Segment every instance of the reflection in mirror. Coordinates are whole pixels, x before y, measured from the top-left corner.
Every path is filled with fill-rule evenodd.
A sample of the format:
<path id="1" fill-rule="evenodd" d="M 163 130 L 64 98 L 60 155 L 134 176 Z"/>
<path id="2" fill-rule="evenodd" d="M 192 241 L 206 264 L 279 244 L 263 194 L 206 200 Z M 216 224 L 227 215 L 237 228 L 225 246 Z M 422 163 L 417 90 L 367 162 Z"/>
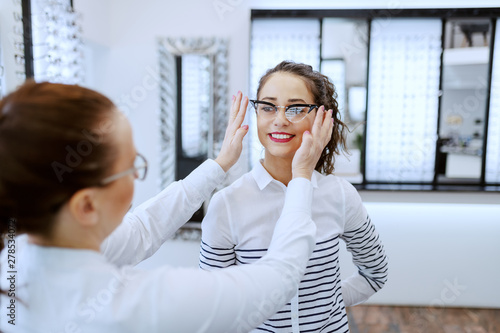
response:
<path id="1" fill-rule="evenodd" d="M 489 19 L 454 19 L 447 21 L 445 28 L 445 41 L 443 57 L 442 82 L 442 91 L 440 111 L 438 149 L 436 161 L 437 181 L 441 183 L 455 182 L 470 183 L 480 183 L 483 157 L 484 134 L 488 89 L 491 25 Z"/>
<path id="2" fill-rule="evenodd" d="M 181 69 L 181 98 L 180 117 L 182 125 L 180 129 L 181 135 L 182 158 L 197 158 L 206 159 L 208 150 L 209 120 L 209 114 L 211 110 L 211 61 L 208 55 L 190 54 L 179 56 L 182 64 Z"/>
<path id="3" fill-rule="evenodd" d="M 161 123 L 160 162 L 160 185 L 162 190 L 173 181 L 184 178 L 205 160 L 217 156 L 223 141 L 227 120 L 227 40 L 215 38 L 160 38 L 158 42 L 160 59 L 160 119 Z M 205 204 L 175 236 L 185 239 L 200 239 L 200 224 L 206 208 Z"/>

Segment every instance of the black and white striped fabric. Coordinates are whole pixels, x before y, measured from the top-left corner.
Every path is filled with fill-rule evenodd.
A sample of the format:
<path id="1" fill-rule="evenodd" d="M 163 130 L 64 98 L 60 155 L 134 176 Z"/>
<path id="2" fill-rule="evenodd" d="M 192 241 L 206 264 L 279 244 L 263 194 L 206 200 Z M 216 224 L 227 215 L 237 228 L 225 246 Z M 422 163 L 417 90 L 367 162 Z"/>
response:
<path id="1" fill-rule="evenodd" d="M 375 228 L 367 214 L 355 189 L 347 182 L 335 176 L 324 176 L 315 172 L 312 181 L 314 191 L 313 198 L 312 217 L 317 226 L 317 242 L 306 271 L 295 297 L 277 313 L 255 329 L 255 332 L 349 332 L 347 317 L 345 307 L 363 302 L 374 293 L 382 288 L 387 278 L 387 258 Z M 280 214 L 286 189 L 284 185 L 274 180 L 259 163 L 253 170 L 214 196 L 202 226 L 203 230 L 199 264 L 202 269 L 209 270 L 253 263 L 266 254 L 267 248 L 271 241 L 274 225 Z M 352 253 L 353 261 L 358 268 L 358 272 L 344 281 L 340 277 L 339 252 L 340 238 L 344 241 L 348 250 Z"/>

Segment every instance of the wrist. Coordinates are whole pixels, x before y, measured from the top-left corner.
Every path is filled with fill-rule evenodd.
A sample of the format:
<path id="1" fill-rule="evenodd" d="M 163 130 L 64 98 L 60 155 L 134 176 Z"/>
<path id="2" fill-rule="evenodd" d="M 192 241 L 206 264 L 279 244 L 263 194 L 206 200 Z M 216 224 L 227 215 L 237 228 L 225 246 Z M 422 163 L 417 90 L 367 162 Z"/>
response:
<path id="1" fill-rule="evenodd" d="M 305 178 L 309 180 L 311 180 L 312 175 L 312 171 L 303 170 L 299 170 L 295 171 L 292 170 L 292 178 Z"/>
<path id="2" fill-rule="evenodd" d="M 215 162 L 219 164 L 219 166 L 224 170 L 222 171 L 226 172 L 230 169 L 232 165 L 223 160 L 218 157 L 216 159 L 215 157 Z"/>

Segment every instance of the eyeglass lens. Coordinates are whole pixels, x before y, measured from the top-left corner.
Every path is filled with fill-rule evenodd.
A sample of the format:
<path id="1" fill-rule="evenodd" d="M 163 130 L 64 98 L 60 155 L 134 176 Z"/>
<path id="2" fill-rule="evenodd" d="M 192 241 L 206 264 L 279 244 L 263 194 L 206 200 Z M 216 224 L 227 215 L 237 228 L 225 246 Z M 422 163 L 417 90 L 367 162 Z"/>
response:
<path id="1" fill-rule="evenodd" d="M 300 121 L 306 117 L 310 110 L 314 109 L 309 106 L 302 106 L 290 105 L 285 108 L 285 115 L 288 120 L 292 122 L 296 122 Z M 253 104 L 257 111 L 260 116 L 266 119 L 274 119 L 279 111 L 279 107 L 270 104 L 260 103 L 257 102 Z"/>
<path id="2" fill-rule="evenodd" d="M 139 154 L 137 154 L 137 156 L 134 162 L 135 174 L 136 178 L 140 180 L 142 180 L 146 177 L 147 169 L 147 162 L 143 156 Z"/>

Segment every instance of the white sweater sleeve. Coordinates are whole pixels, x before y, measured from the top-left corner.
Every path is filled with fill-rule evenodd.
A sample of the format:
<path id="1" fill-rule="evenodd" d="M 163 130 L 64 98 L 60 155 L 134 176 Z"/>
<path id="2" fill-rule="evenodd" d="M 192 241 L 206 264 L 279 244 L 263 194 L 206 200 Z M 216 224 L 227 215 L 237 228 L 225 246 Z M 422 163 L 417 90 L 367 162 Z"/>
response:
<path id="1" fill-rule="evenodd" d="M 195 269 L 180 269 L 164 268 L 149 272 L 142 272 L 128 284 L 127 291 L 128 297 L 143 301 L 119 315 L 123 318 L 132 317 L 126 327 L 132 331 L 137 330 L 151 332 L 159 332 L 167 330 L 173 332 L 200 332 L 229 333 L 247 332 L 256 327 L 286 304 L 295 293 L 315 244 L 316 227 L 311 218 L 312 185 L 309 181 L 299 177 L 289 183 L 283 211 L 276 225 L 273 237 L 267 254 L 254 264 L 234 267 L 215 271 L 206 271 Z"/>
<path id="2" fill-rule="evenodd" d="M 102 244 L 101 251 L 109 261 L 119 266 L 126 265 L 134 265 L 149 257 L 157 251 L 159 247 L 183 225 L 211 194 L 217 186 L 223 181 L 225 174 L 221 167 L 214 160 L 207 160 L 184 179 L 171 184 L 159 194 L 138 206 L 132 213 L 128 213 L 120 225 Z"/>

